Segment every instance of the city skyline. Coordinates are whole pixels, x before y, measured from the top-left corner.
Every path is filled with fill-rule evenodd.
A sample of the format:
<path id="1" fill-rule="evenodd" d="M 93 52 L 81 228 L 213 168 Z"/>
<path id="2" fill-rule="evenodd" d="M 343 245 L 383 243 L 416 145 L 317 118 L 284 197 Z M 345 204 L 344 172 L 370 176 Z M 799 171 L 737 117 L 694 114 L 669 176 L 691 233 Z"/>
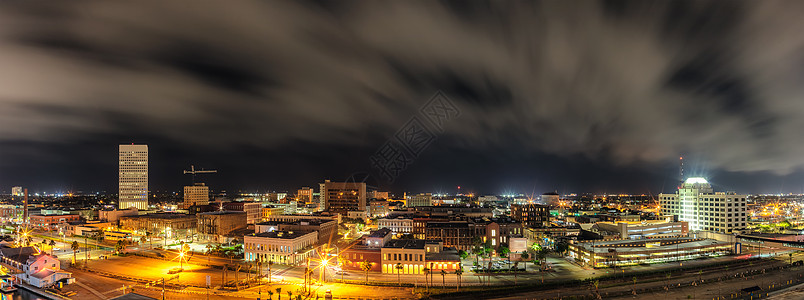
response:
<path id="1" fill-rule="evenodd" d="M 1 7 L 0 77 L 6 83 L 0 93 L 0 189 L 23 185 L 39 191 L 114 191 L 114 145 L 132 143 L 152 145 L 152 190 L 179 190 L 189 180 L 179 172 L 191 164 L 222 171 L 209 182 L 212 190 L 295 190 L 327 179 L 344 180 L 351 175 L 369 173 L 382 190 L 448 191 L 459 185 L 480 193 L 537 192 L 661 193 L 676 187 L 677 156 L 689 157 L 689 169 L 726 189 L 746 193 L 804 192 L 804 145 L 798 137 L 804 106 L 799 103 L 800 54 L 804 39 L 795 29 L 804 25 L 794 13 L 801 4 L 781 1 L 738 2 L 721 5 L 710 2 L 654 3 L 603 1 L 576 6 L 549 2 L 470 4 L 460 7 L 447 3 L 395 3 L 390 7 L 364 2 L 345 4 L 244 2 L 233 6 L 210 3 L 189 8 L 165 2 L 152 5 L 86 3 L 91 9 L 29 3 L 4 3 Z M 438 91 L 461 113 L 432 129 L 425 148 L 391 181 L 372 164 L 372 156 L 416 117 Z M 207 25 L 221 30 L 196 30 Z"/>

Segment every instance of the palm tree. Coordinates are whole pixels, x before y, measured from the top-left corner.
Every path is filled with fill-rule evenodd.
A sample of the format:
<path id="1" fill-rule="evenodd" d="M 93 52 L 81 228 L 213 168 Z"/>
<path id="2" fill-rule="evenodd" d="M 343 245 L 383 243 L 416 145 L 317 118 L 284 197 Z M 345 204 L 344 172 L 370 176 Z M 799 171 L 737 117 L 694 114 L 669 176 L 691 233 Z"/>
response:
<path id="1" fill-rule="evenodd" d="M 442 289 L 445 289 L 445 276 L 447 273 L 446 271 L 442 269 L 440 272 L 442 277 Z"/>
<path id="2" fill-rule="evenodd" d="M 269 272 L 268 277 L 269 275 L 269 284 L 272 283 L 272 265 L 275 263 L 271 260 L 268 261 Z"/>
<path id="3" fill-rule="evenodd" d="M 292 298 L 293 292 L 291 291 L 287 291 L 288 296 L 290 300 L 292 300 Z"/>
<path id="4" fill-rule="evenodd" d="M 344 266 L 351 262 L 344 256 L 342 255 L 337 257 L 339 265 L 341 266 L 341 270 L 342 282 L 344 281 L 344 274 L 345 274 L 343 266 Z"/>
<path id="5" fill-rule="evenodd" d="M 527 260 L 528 260 L 530 256 L 527 250 L 526 250 L 522 252 L 521 257 L 521 258 L 524 263 L 525 267 L 525 272 L 527 272 Z"/>
<path id="6" fill-rule="evenodd" d="M 281 288 L 277 288 L 276 291 L 278 296 L 278 300 L 281 300 Z"/>
<path id="7" fill-rule="evenodd" d="M 368 273 L 371 269 L 373 265 L 374 264 L 366 260 L 364 260 L 364 261 L 360 263 L 360 268 L 365 272 L 366 278 L 366 285 L 368 282 Z"/>
<path id="8" fill-rule="evenodd" d="M 51 240 L 49 244 L 50 248 L 51 246 L 51 251 L 53 251 L 53 249 L 56 245 L 56 244 L 55 240 Z"/>
<path id="9" fill-rule="evenodd" d="M 268 300 L 272 300 L 272 295 L 275 293 L 269 289 L 267 292 L 269 295 L 269 296 Z"/>
<path id="10" fill-rule="evenodd" d="M 463 273 L 463 269 L 462 266 L 459 266 L 459 268 L 455 270 L 455 273 L 457 277 L 457 289 L 455 290 L 459 291 L 461 283 L 461 277 Z"/>
<path id="11" fill-rule="evenodd" d="M 425 276 L 425 282 L 427 291 L 429 294 L 429 288 L 428 277 L 431 272 L 431 269 L 426 267 L 422 269 Z"/>
<path id="12" fill-rule="evenodd" d="M 73 260 L 73 264 L 75 264 L 76 260 L 76 251 L 80 249 L 80 245 L 77 241 L 73 241 L 72 245 L 71 243 L 71 248 L 73 251 L 74 256 Z"/>
<path id="13" fill-rule="evenodd" d="M 149 248 L 152 249 L 152 239 L 153 233 L 149 231 L 146 231 L 145 234 L 149 242 Z"/>
<path id="14" fill-rule="evenodd" d="M 255 261 L 257 266 L 257 276 L 259 281 L 262 276 L 261 272 L 262 270 L 262 256 L 260 255 L 258 255 Z"/>
<path id="15" fill-rule="evenodd" d="M 402 286 L 401 285 L 400 271 L 403 269 L 403 265 L 401 263 L 397 263 L 395 267 L 397 271 L 398 279 L 398 285 Z"/>

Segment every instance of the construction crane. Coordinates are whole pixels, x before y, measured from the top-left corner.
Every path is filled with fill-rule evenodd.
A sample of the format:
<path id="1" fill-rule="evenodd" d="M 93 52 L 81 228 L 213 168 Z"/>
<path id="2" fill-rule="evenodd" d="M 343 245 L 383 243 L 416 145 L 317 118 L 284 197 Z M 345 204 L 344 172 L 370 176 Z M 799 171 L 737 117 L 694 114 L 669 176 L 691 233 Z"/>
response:
<path id="1" fill-rule="evenodd" d="M 190 170 L 183 170 L 184 174 L 191 174 L 192 176 L 192 181 L 194 185 L 195 183 L 195 178 L 196 174 L 202 174 L 217 173 L 217 170 L 195 170 L 194 165 L 191 165 L 191 166 Z"/>

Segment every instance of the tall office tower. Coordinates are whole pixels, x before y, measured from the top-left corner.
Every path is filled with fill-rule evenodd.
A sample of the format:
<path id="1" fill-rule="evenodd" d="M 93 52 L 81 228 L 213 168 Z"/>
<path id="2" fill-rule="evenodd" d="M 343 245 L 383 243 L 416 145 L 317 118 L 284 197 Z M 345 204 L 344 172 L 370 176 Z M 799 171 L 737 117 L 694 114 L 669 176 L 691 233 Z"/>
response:
<path id="1" fill-rule="evenodd" d="M 317 211 L 322 211 L 326 209 L 326 184 L 324 183 L 320 183 L 319 186 L 319 201 Z M 329 183 L 329 180 L 324 181 Z"/>
<path id="2" fill-rule="evenodd" d="M 12 196 L 19 197 L 20 197 L 24 196 L 23 192 L 23 188 L 18 186 L 14 186 L 16 187 L 12 187 Z"/>
<path id="3" fill-rule="evenodd" d="M 209 204 L 209 188 L 203 183 L 196 183 L 192 186 L 184 186 L 183 204 L 182 208 L 186 209 L 190 207 L 195 205 L 200 206 Z"/>
<path id="4" fill-rule="evenodd" d="M 348 211 L 366 211 L 366 184 L 363 182 L 333 182 L 326 180 L 321 186 L 322 190 L 320 195 L 325 199 L 326 209 L 331 212 L 341 213 L 342 215 L 346 215 Z"/>
<path id="5" fill-rule="evenodd" d="M 130 207 L 134 207 L 140 210 L 147 210 L 148 206 L 148 145 L 133 145 L 119 145 L 119 196 L 118 205 L 119 209 L 125 209 Z"/>
<path id="6" fill-rule="evenodd" d="M 680 186 L 675 194 L 659 194 L 661 212 L 666 215 L 676 215 L 679 221 L 686 221 L 689 225 L 689 230 L 694 231 L 704 230 L 725 233 L 732 233 L 736 230 L 746 229 L 746 195 L 739 195 L 732 193 L 714 192 L 712 187 L 704 178 L 690 177 Z"/>

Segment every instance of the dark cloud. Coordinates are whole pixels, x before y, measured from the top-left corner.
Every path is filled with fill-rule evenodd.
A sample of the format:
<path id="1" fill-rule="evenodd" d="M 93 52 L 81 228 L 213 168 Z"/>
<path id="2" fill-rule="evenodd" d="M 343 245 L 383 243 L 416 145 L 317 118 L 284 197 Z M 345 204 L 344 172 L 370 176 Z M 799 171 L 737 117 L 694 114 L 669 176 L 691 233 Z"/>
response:
<path id="1" fill-rule="evenodd" d="M 803 127 L 804 54 L 804 5 L 796 1 L 613 1 L 570 3 L 561 1 L 468 3 L 460 1 L 343 2 L 280 2 L 240 1 L 236 3 L 122 2 L 85 1 L 73 4 L 16 2 L 0 4 L 0 143 L 20 142 L 67 144 L 108 135 L 134 139 L 147 136 L 191 147 L 205 147 L 233 153 L 242 146 L 271 152 L 302 144 L 374 149 L 404 123 L 435 90 L 442 90 L 460 105 L 463 117 L 449 124 L 444 135 L 453 145 L 502 155 L 533 152 L 571 159 L 576 156 L 623 166 L 646 163 L 649 167 L 687 153 L 699 157 L 715 170 L 786 174 L 804 167 L 804 141 L 798 138 Z M 9 153 L 0 167 L 18 159 Z"/>

